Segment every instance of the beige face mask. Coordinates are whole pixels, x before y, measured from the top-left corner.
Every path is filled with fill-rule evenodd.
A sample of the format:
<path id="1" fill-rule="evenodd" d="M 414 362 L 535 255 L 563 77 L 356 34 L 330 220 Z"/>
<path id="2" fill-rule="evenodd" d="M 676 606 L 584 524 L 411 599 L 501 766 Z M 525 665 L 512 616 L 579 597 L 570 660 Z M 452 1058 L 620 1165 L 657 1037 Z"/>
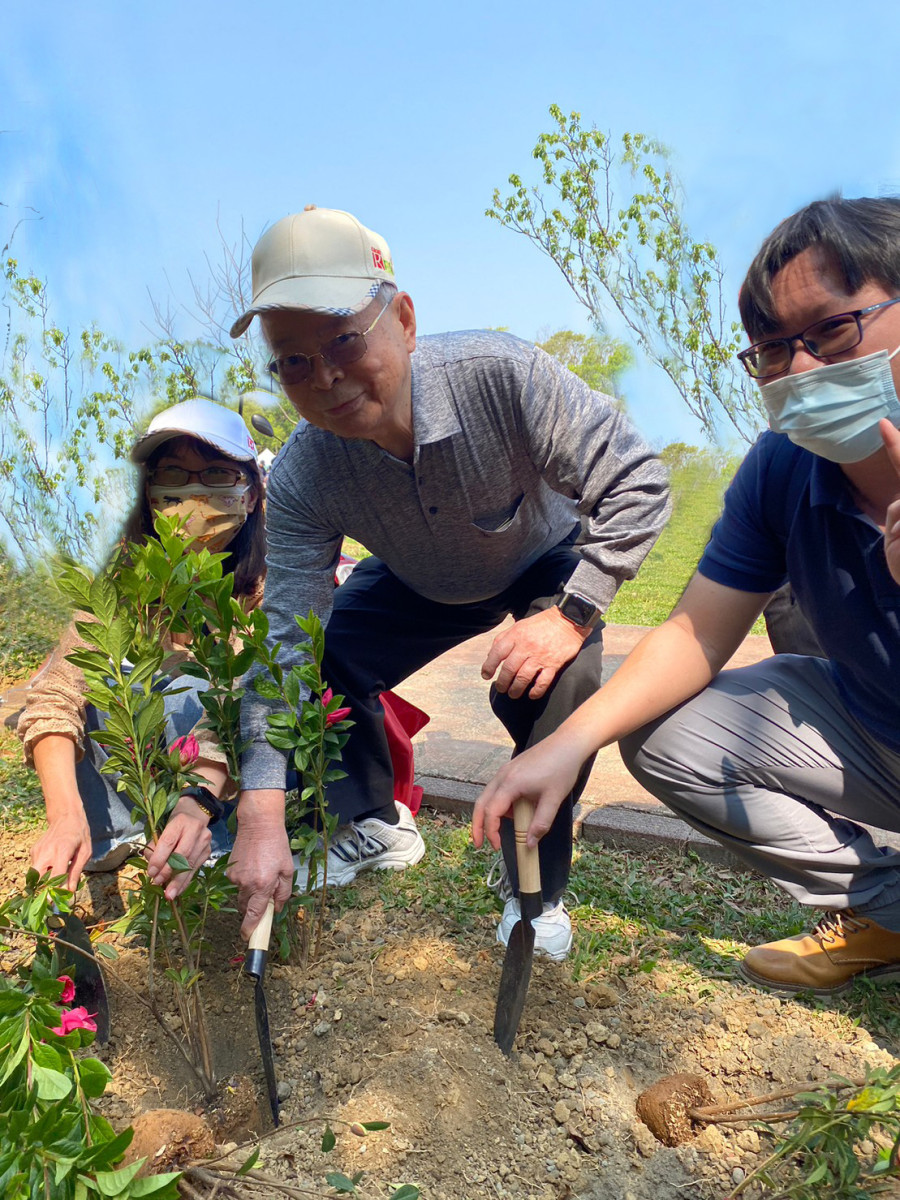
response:
<path id="1" fill-rule="evenodd" d="M 208 489 L 197 483 L 179 486 L 149 485 L 148 496 L 152 510 L 168 517 L 177 517 L 182 522 L 181 535 L 196 549 L 206 549 L 214 553 L 226 550 L 249 516 L 250 486 L 245 484 L 227 488 Z"/>

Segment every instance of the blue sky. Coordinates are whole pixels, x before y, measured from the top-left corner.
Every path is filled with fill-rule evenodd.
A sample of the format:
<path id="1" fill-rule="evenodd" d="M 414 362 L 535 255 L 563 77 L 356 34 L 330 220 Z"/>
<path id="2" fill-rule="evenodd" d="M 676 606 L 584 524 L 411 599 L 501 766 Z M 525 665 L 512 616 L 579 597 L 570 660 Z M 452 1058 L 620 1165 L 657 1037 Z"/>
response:
<path id="1" fill-rule="evenodd" d="M 512 171 L 529 172 L 530 152 L 554 102 L 613 134 L 642 131 L 668 144 L 684 187 L 691 232 L 718 246 L 731 302 L 754 250 L 775 223 L 802 204 L 839 188 L 847 195 L 900 192 L 900 11 L 894 0 L 872 0 L 868 5 L 761 0 L 742 5 L 698 0 L 548 5 L 526 1 L 436 6 L 376 3 L 240 5 L 231 1 L 144 4 L 49 2 L 5 8 L 0 94 L 0 233 L 22 217 L 13 246 L 21 264 L 48 279 L 58 319 L 75 325 L 93 320 L 129 342 L 147 340 L 154 298 L 177 305 L 191 301 L 189 275 L 202 280 L 207 258 L 220 255 L 219 229 L 233 242 L 244 228 L 252 240 L 271 222 L 310 203 L 348 209 L 389 240 L 401 284 L 416 301 L 420 332 L 502 325 L 527 338 L 562 327 L 587 330 L 587 318 L 554 268 L 529 243 L 483 216 L 494 190 Z M 633 417 L 655 444 L 698 438 L 690 418 L 658 370 L 635 370 L 624 384 Z"/>

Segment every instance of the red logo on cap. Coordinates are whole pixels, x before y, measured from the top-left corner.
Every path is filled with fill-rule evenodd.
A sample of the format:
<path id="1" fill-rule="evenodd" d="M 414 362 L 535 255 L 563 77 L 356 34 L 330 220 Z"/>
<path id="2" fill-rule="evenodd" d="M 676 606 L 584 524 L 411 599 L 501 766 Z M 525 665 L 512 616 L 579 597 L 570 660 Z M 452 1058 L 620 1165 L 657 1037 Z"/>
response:
<path id="1" fill-rule="evenodd" d="M 373 246 L 371 249 L 373 259 L 374 267 L 379 270 L 384 270 L 385 268 L 382 252 L 377 248 Z"/>

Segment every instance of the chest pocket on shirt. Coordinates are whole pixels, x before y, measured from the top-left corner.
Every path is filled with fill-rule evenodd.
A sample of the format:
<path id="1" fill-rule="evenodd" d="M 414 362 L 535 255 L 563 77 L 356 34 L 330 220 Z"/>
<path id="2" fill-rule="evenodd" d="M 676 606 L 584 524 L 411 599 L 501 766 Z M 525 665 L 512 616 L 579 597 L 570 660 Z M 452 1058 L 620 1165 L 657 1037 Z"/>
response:
<path id="1" fill-rule="evenodd" d="M 493 512 L 475 517 L 472 522 L 475 527 L 485 534 L 498 534 L 506 532 L 513 526 L 520 512 L 524 498 L 523 492 L 511 504 Z"/>

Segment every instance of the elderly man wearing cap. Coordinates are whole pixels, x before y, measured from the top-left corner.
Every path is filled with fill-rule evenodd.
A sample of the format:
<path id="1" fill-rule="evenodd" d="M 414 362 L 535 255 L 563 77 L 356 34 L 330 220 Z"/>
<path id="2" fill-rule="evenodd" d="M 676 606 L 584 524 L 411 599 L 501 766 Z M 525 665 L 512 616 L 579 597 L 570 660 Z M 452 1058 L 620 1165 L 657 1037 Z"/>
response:
<path id="1" fill-rule="evenodd" d="M 348 776 L 329 787 L 328 804 L 343 824 L 329 847 L 328 879 L 342 885 L 364 868 L 403 867 L 421 859 L 424 847 L 408 811 L 396 808 L 379 695 L 451 647 L 514 616 L 514 624 L 496 636 L 480 673 L 493 681 L 490 703 L 520 751 L 551 733 L 601 682 L 602 613 L 623 581 L 634 575 L 666 521 L 668 498 L 665 471 L 617 407 L 533 345 L 506 334 L 476 331 L 417 338 L 413 300 L 396 287 L 392 257 L 385 240 L 345 212 L 311 207 L 271 227 L 253 250 L 253 304 L 234 322 L 232 337 L 243 334 L 257 314 L 272 356 L 270 368 L 302 419 L 270 471 L 267 496 L 268 570 L 264 606 L 287 665 L 297 636 L 293 615 L 313 609 L 327 625 L 324 673 L 334 691 L 345 695 L 355 723 L 342 762 Z M 238 832 L 231 870 L 249 934 L 272 896 L 280 907 L 290 894 L 294 869 L 284 827 L 285 760 L 265 739 L 270 705 L 248 688 L 241 716 L 249 746 L 244 756 Z M 571 947 L 571 925 L 561 900 L 570 867 L 573 805 L 588 778 L 588 761 L 540 846 L 545 915 L 536 922 L 536 950 L 561 960 Z M 504 868 L 499 885 L 507 906 L 497 934 L 504 941 L 518 917 L 513 832 L 504 826 Z M 335 594 L 334 569 L 344 535 L 355 537 L 372 552 Z"/>

